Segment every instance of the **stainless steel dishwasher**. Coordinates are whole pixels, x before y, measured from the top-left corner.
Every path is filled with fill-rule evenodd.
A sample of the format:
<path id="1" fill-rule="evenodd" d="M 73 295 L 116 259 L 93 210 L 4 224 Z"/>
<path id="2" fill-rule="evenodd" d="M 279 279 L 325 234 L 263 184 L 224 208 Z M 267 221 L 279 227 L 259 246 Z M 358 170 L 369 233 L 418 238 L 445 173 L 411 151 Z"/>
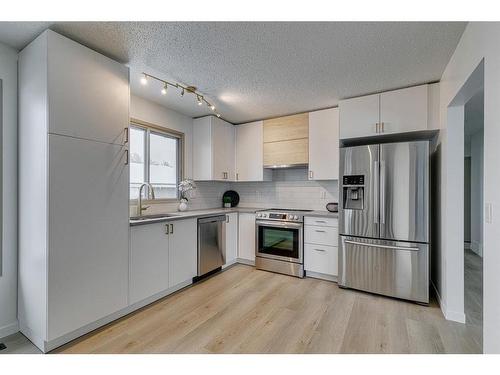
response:
<path id="1" fill-rule="evenodd" d="M 198 219 L 198 260 L 197 279 L 211 274 L 218 271 L 225 263 L 225 229 L 226 215 L 217 215 Z"/>

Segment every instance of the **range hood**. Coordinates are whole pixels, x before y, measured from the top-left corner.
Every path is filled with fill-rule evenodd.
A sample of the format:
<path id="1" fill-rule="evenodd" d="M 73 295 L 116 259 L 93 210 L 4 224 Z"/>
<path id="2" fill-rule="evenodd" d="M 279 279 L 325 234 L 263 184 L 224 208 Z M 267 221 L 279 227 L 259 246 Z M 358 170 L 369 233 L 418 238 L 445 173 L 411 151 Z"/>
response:
<path id="1" fill-rule="evenodd" d="M 275 165 L 264 165 L 264 168 L 267 169 L 283 169 L 302 168 L 307 168 L 308 166 L 308 164 L 277 164 Z"/>

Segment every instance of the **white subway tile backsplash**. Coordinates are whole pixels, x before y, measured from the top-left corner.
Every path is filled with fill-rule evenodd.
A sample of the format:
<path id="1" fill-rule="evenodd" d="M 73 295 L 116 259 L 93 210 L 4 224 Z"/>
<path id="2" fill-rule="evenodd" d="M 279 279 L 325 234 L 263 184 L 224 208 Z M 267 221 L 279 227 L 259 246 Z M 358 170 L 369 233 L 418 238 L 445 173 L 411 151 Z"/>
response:
<path id="1" fill-rule="evenodd" d="M 273 171 L 273 181 L 267 182 L 236 182 L 232 183 L 218 182 L 196 182 L 197 188 L 188 203 L 188 210 L 194 210 L 218 207 L 222 207 L 222 195 L 227 190 L 236 190 L 240 196 L 240 202 L 239 206 L 246 207 L 311 209 L 316 210 L 326 210 L 326 203 L 338 201 L 338 181 L 308 181 L 306 169 L 286 169 Z M 160 203 L 154 204 L 148 209 L 148 213 L 157 213 L 173 211 L 177 209 L 178 203 Z"/>

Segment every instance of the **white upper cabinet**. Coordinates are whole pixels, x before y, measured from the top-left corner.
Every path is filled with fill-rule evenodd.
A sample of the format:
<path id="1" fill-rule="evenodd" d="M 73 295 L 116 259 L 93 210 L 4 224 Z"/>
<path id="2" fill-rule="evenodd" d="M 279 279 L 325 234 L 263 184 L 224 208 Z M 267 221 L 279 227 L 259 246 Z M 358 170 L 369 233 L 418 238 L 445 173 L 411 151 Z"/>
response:
<path id="1" fill-rule="evenodd" d="M 379 123 L 379 111 L 380 95 L 378 94 L 344 100 L 339 102 L 340 139 L 361 137 L 365 136 L 376 135 L 377 124 Z"/>
<path id="2" fill-rule="evenodd" d="M 350 99 L 343 100 L 339 102 L 340 134 L 340 139 L 344 139 L 414 131 L 425 130 L 429 128 L 428 119 L 428 97 L 429 85 L 422 85 L 413 87 Z"/>
<path id="3" fill-rule="evenodd" d="M 271 175 L 271 171 L 263 168 L 263 120 L 235 126 L 236 138 L 236 181 L 263 181 L 270 180 Z"/>
<path id="4" fill-rule="evenodd" d="M 322 110 L 309 113 L 309 180 L 334 180 L 338 179 L 339 171 L 339 108 L 332 108 L 330 109 Z"/>
<path id="5" fill-rule="evenodd" d="M 427 129 L 427 124 L 428 114 L 427 107 L 428 85 L 423 85 L 394 91 L 386 92 L 380 94 L 380 130 L 381 134 L 408 132 Z"/>
<path id="6" fill-rule="evenodd" d="M 46 32 L 48 110 L 50 114 L 49 131 L 50 133 L 117 144 L 123 144 L 126 140 L 126 131 L 129 121 L 129 68 L 50 30 Z"/>
<path id="7" fill-rule="evenodd" d="M 235 130 L 233 125 L 214 116 L 205 117 L 193 120 L 193 179 L 198 180 L 235 181 Z"/>

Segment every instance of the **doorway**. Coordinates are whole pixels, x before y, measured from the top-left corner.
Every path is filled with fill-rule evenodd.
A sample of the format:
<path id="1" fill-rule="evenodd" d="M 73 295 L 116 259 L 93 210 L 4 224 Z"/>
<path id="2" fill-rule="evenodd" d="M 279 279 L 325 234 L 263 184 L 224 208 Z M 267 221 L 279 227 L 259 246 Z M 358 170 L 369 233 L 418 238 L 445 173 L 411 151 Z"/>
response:
<path id="1" fill-rule="evenodd" d="M 476 327 L 482 332 L 483 314 L 483 212 L 484 203 L 483 192 L 484 168 L 484 89 L 481 89 L 465 103 L 464 108 L 464 309 L 466 324 Z"/>

